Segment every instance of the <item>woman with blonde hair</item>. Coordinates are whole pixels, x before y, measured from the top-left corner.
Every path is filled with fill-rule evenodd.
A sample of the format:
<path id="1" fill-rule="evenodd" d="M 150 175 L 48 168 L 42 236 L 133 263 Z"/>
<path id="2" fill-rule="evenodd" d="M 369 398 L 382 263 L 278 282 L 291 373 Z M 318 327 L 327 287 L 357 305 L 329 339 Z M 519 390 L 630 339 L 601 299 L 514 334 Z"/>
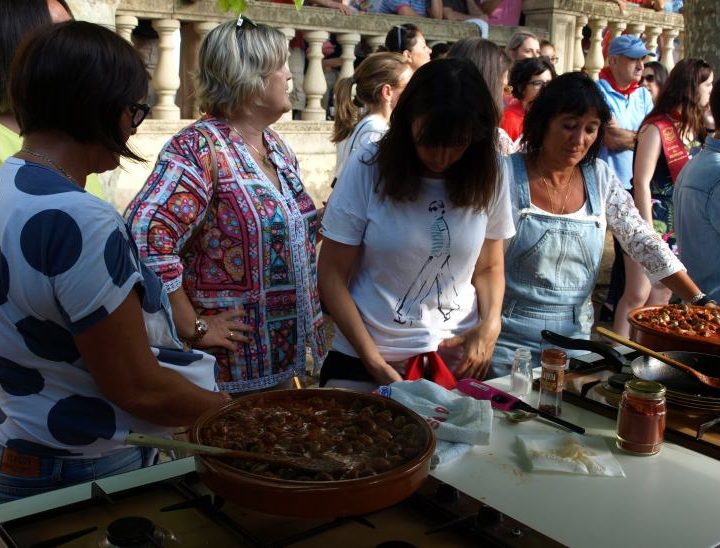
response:
<path id="1" fill-rule="evenodd" d="M 335 86 L 336 102 L 336 113 L 331 141 L 337 144 L 336 175 L 339 173 L 344 163 L 351 153 L 357 149 L 379 140 L 387 130 L 391 113 L 400 95 L 413 73 L 407 58 L 398 53 L 383 52 L 370 55 L 360 64 L 352 77 L 341 79 Z"/>

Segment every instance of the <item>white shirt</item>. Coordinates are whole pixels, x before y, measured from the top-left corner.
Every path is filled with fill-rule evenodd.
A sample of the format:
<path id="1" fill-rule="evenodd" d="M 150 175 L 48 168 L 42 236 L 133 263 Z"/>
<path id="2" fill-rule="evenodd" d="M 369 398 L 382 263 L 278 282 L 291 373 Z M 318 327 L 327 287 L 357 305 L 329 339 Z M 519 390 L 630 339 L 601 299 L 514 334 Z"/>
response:
<path id="1" fill-rule="evenodd" d="M 376 151 L 376 145 L 350 156 L 328 203 L 321 229 L 326 238 L 346 245 L 363 246 L 349 290 L 373 340 L 385 361 L 400 361 L 421 353 L 436 350 L 439 342 L 471 328 L 478 322 L 477 297 L 470 279 L 485 239 L 504 239 L 514 235 L 507 180 L 504 174 L 499 193 L 486 211 L 478 212 L 469 207 L 454 207 L 448 199 L 444 180 L 423 178 L 418 198 L 411 202 L 384 201 L 374 190 L 378 166 L 367 163 Z M 338 329 L 333 345 L 334 350 L 353 356 L 358 354 Z"/>
<path id="2" fill-rule="evenodd" d="M 358 123 L 349 137 L 337 144 L 336 155 L 336 162 L 335 177 L 339 175 L 344 164 L 352 153 L 362 147 L 366 148 L 380 140 L 387 131 L 389 127 L 385 119 L 381 116 L 377 114 L 371 114 L 361 119 Z"/>

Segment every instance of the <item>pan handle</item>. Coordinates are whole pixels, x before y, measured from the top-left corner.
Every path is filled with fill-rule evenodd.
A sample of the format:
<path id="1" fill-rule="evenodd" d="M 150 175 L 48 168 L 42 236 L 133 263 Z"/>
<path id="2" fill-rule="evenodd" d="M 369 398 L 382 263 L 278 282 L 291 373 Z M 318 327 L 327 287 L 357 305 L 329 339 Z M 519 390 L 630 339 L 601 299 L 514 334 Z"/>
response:
<path id="1" fill-rule="evenodd" d="M 608 344 L 596 341 L 581 339 L 569 338 L 548 330 L 542 330 L 541 333 L 542 338 L 549 342 L 562 348 L 577 350 L 585 350 L 599 354 L 603 357 L 619 372 L 626 363 L 626 361 L 620 353 Z"/>

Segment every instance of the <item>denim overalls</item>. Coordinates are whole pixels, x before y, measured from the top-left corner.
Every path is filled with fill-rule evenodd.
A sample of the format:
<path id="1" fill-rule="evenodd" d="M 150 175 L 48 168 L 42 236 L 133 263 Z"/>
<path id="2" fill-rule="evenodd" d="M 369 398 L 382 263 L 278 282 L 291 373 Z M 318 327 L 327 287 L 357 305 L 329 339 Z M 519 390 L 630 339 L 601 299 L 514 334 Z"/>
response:
<path id="1" fill-rule="evenodd" d="M 505 253 L 506 290 L 503 304 L 502 329 L 493 358 L 492 370 L 488 376 L 508 375 L 515 349 L 523 345 L 531 349 L 535 366 L 539 361 L 539 353 L 544 346 L 540 334 L 544 328 L 571 337 L 588 338 L 593 321 L 593 309 L 589 298 L 595 283 L 604 246 L 604 229 L 598 185 L 592 166 L 583 166 L 582 170 L 590 214 L 582 219 L 550 215 L 531 209 L 529 183 L 523 154 L 513 154 L 511 158 L 517 195 L 519 214 L 515 235 Z"/>

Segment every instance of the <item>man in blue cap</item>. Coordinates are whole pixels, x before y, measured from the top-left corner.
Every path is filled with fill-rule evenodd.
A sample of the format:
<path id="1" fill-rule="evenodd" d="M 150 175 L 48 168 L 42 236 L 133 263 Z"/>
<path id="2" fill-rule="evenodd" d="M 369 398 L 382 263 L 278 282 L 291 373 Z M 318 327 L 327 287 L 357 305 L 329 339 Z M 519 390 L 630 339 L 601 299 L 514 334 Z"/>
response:
<path id="1" fill-rule="evenodd" d="M 600 157 L 609 163 L 628 192 L 632 187 L 632 171 L 636 134 L 643 120 L 653 107 L 652 98 L 648 90 L 639 85 L 644 67 L 643 59 L 648 55 L 655 56 L 638 36 L 631 35 L 621 35 L 611 41 L 608 52 L 608 65 L 601 70 L 597 84 L 612 113 L 612 119 L 606 131 Z M 622 295 L 624 284 L 624 270 L 623 253 L 619 243 L 615 240 L 615 260 L 612 270 L 610 286 L 606 306 L 609 316 Z M 608 319 L 605 314 L 601 314 L 603 320 Z"/>

